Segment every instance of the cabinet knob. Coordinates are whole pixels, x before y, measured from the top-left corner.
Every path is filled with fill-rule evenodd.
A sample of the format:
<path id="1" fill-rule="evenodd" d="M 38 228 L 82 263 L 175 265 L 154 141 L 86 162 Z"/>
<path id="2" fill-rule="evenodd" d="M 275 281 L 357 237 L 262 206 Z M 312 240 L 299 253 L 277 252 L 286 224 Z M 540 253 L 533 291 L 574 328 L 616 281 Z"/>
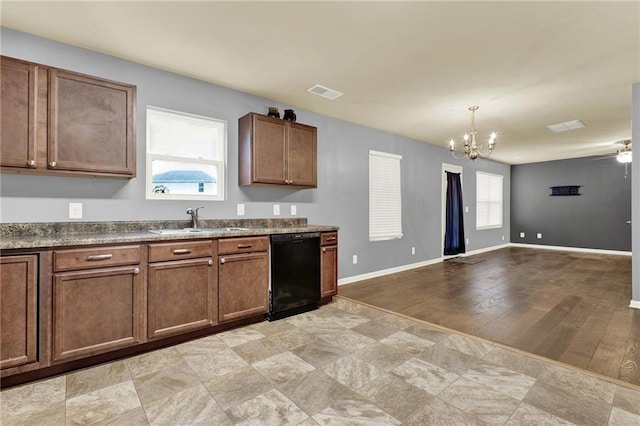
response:
<path id="1" fill-rule="evenodd" d="M 140 272 L 140 268 L 136 267 L 135 269 L 134 267 L 133 273 L 135 274 L 139 274 Z"/>
<path id="2" fill-rule="evenodd" d="M 51 168 L 55 168 L 57 164 L 55 161 L 53 161 L 49 163 L 49 165 Z"/>
<path id="3" fill-rule="evenodd" d="M 209 259 L 208 264 L 210 266 L 214 265 L 213 264 L 213 260 L 211 259 Z"/>
<path id="4" fill-rule="evenodd" d="M 220 261 L 221 264 L 224 264 L 225 262 L 225 258 L 221 258 Z"/>
<path id="5" fill-rule="evenodd" d="M 36 165 L 36 161 L 34 160 L 29 160 L 28 162 L 27 160 L 27 165 L 31 167 L 35 167 Z"/>
<path id="6" fill-rule="evenodd" d="M 328 249 L 324 248 L 322 250 L 325 254 L 327 250 Z"/>

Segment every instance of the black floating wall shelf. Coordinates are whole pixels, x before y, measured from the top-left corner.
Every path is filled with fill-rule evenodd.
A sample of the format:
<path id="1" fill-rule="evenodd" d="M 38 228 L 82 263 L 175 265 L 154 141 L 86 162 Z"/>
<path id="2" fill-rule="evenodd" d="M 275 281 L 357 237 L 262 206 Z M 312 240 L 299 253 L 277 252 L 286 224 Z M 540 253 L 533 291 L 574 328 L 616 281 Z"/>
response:
<path id="1" fill-rule="evenodd" d="M 551 191 L 551 196 L 577 196 L 581 195 L 579 192 L 580 185 L 570 185 L 568 186 L 554 186 L 550 187 Z"/>

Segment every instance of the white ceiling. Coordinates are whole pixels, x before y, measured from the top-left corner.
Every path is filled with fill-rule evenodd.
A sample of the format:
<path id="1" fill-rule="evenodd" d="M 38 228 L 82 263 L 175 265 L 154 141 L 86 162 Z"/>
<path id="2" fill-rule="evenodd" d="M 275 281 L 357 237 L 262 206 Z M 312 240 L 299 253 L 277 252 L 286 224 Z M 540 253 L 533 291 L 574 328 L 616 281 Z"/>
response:
<path id="1" fill-rule="evenodd" d="M 2 0 L 1 26 L 15 29 L 185 75 L 330 116 L 442 146 L 453 137 L 457 139 L 470 128 L 469 105 L 480 105 L 475 121 L 479 136 L 483 141 L 493 129 L 498 132 L 498 144 L 492 158 L 503 163 L 514 164 L 614 153 L 620 146 L 615 142 L 631 137 L 631 84 L 640 81 L 640 2 L 398 2 L 265 2 L 125 2 L 15 2 Z M 583 121 L 588 127 L 553 135 L 544 126 L 576 119 Z M 332 102 L 305 91 L 316 82 L 345 94 Z"/>

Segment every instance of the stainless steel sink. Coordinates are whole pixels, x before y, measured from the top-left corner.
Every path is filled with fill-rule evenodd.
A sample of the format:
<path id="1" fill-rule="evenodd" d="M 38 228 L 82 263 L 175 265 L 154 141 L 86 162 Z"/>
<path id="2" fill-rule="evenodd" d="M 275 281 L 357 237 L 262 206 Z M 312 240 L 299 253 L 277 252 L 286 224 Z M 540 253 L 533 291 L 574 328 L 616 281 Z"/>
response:
<path id="1" fill-rule="evenodd" d="M 194 228 L 172 229 L 161 229 L 149 230 L 149 232 L 162 235 L 181 235 L 200 234 L 220 232 L 247 231 L 249 230 L 249 228 L 237 227 L 226 227 L 222 228 Z"/>
<path id="2" fill-rule="evenodd" d="M 165 229 L 149 230 L 149 232 L 164 235 L 175 235 L 194 234 L 212 232 L 216 231 L 212 229 L 200 228 L 185 228 L 183 229 Z"/>

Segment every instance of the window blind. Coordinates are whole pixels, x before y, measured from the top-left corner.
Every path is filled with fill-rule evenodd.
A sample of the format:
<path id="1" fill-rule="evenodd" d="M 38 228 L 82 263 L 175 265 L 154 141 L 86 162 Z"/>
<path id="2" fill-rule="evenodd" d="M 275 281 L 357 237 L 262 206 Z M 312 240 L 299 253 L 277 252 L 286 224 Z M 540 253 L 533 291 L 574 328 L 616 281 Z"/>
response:
<path id="1" fill-rule="evenodd" d="M 401 173 L 400 162 L 403 156 L 370 150 L 369 155 L 369 241 L 376 241 L 402 238 L 401 190 Z"/>
<path id="2" fill-rule="evenodd" d="M 479 171 L 476 174 L 476 227 L 478 230 L 485 229 L 498 228 L 502 227 L 503 195 L 503 176 Z"/>

